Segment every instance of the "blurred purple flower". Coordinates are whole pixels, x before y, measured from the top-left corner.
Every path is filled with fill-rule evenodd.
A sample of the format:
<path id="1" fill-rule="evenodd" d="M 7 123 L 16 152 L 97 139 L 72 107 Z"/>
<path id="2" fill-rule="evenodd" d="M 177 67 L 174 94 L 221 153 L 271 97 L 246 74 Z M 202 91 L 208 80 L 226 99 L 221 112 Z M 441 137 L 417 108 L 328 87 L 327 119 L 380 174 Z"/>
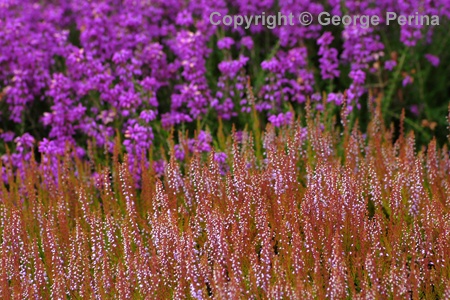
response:
<path id="1" fill-rule="evenodd" d="M 419 106 L 415 104 L 411 105 L 409 108 L 411 113 L 415 115 L 415 116 L 419 116 L 420 113 Z"/>
<path id="2" fill-rule="evenodd" d="M 440 60 L 439 57 L 436 56 L 431 54 L 425 54 L 425 58 L 435 67 L 436 67 L 440 64 Z"/>
<path id="3" fill-rule="evenodd" d="M 183 161 L 185 158 L 185 152 L 182 146 L 180 145 L 175 145 L 174 148 L 174 152 L 175 158 L 181 161 Z"/>
<path id="4" fill-rule="evenodd" d="M 189 26 L 193 24 L 193 22 L 192 13 L 187 10 L 183 10 L 177 14 L 176 20 L 176 24 L 178 25 L 185 26 Z"/>
<path id="5" fill-rule="evenodd" d="M 293 118 L 293 116 L 292 112 L 286 112 L 285 114 L 281 113 L 277 115 L 272 115 L 267 119 L 276 127 L 280 127 L 284 125 L 289 125 Z"/>
<path id="6" fill-rule="evenodd" d="M 402 82 L 403 87 L 407 87 L 406 86 L 413 83 L 413 79 L 410 75 L 406 75 L 402 81 Z"/>
<path id="7" fill-rule="evenodd" d="M 329 93 L 327 98 L 327 102 L 333 102 L 337 105 L 339 106 L 342 105 L 344 98 L 343 100 L 343 95 L 340 93 Z"/>
<path id="8" fill-rule="evenodd" d="M 397 62 L 393 60 L 389 60 L 385 62 L 385 69 L 391 71 L 397 66 Z"/>
<path id="9" fill-rule="evenodd" d="M 160 160 L 154 161 L 153 164 L 153 168 L 157 176 L 159 177 L 164 175 L 166 166 L 167 164 L 165 160 L 161 159 Z"/>
<path id="10" fill-rule="evenodd" d="M 229 37 L 224 37 L 226 38 L 223 38 L 217 42 L 217 45 L 219 49 L 230 49 L 233 44 L 235 43 L 233 39 Z"/>
<path id="11" fill-rule="evenodd" d="M 246 36 L 241 39 L 240 44 L 250 50 L 253 49 L 254 45 L 254 43 L 252 37 L 248 36 Z"/>
<path id="12" fill-rule="evenodd" d="M 4 142 L 10 142 L 14 139 L 15 135 L 12 131 L 8 131 L 6 132 L 5 132 L 1 134 L 0 133 L 0 138 L 3 139 Z"/>
<path id="13" fill-rule="evenodd" d="M 219 152 L 214 154 L 214 160 L 218 163 L 219 167 L 219 171 L 221 175 L 225 175 L 229 170 L 229 167 L 226 162 L 227 157 L 226 153 L 222 152 Z"/>

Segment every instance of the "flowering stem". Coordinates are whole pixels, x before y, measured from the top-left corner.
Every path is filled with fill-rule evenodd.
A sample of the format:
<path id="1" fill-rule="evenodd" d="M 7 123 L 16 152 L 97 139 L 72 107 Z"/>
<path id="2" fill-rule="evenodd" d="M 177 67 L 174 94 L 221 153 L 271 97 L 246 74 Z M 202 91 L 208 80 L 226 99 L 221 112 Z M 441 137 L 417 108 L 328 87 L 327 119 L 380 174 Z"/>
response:
<path id="1" fill-rule="evenodd" d="M 408 124 L 414 128 L 416 130 L 422 134 L 426 136 L 427 139 L 431 139 L 431 135 L 425 131 L 424 127 L 417 125 L 416 123 L 405 117 L 404 120 L 404 122 Z M 394 117 L 398 119 L 400 119 L 400 115 L 392 112 L 388 110 L 386 112 L 389 116 Z"/>

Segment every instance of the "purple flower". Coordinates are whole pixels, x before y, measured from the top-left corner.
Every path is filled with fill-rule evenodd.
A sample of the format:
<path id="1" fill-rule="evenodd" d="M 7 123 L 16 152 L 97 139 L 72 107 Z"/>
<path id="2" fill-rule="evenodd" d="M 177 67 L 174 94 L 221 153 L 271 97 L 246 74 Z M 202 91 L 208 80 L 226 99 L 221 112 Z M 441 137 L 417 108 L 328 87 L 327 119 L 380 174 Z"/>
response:
<path id="1" fill-rule="evenodd" d="M 249 59 L 249 58 L 242 55 L 241 55 L 238 60 L 224 61 L 220 62 L 218 66 L 219 69 L 222 74 L 230 78 L 232 78 L 236 77 L 238 72 L 245 66 Z"/>
<path id="2" fill-rule="evenodd" d="M 219 152 L 214 154 L 214 160 L 219 163 L 225 163 L 226 161 L 227 156 L 226 153 L 222 152 Z"/>
<path id="3" fill-rule="evenodd" d="M 343 95 L 341 93 L 335 94 L 337 93 L 329 93 L 327 98 L 327 102 L 333 102 L 337 105 L 340 106 L 343 102 Z"/>
<path id="4" fill-rule="evenodd" d="M 349 76 L 352 80 L 353 78 L 354 83 L 357 84 L 361 85 L 364 84 L 366 76 L 364 72 L 360 70 L 356 70 L 349 72 Z"/>
<path id="5" fill-rule="evenodd" d="M 243 46 L 250 50 L 253 49 L 254 45 L 253 40 L 250 36 L 246 36 L 242 38 L 240 42 L 242 46 Z"/>
<path id="6" fill-rule="evenodd" d="M 217 42 L 217 45 L 219 49 L 230 49 L 233 44 L 234 44 L 234 40 L 233 39 L 229 37 L 224 37 L 226 38 L 223 38 Z"/>
<path id="7" fill-rule="evenodd" d="M 349 77 L 354 80 L 353 81 L 349 88 L 347 90 L 347 108 L 348 112 L 352 111 L 353 109 L 353 103 L 356 103 L 356 106 L 359 107 L 358 99 L 364 94 L 365 90 L 364 86 L 362 85 L 365 83 L 366 75 L 363 71 L 359 70 L 353 70 L 349 73 Z"/>
<path id="8" fill-rule="evenodd" d="M 46 154 L 50 156 L 53 156 L 64 155 L 65 145 L 64 141 L 58 140 L 49 140 L 45 137 L 40 143 L 39 141 L 38 151 L 43 154 Z"/>
<path id="9" fill-rule="evenodd" d="M 153 168 L 157 176 L 159 177 L 163 175 L 164 175 L 166 166 L 167 165 L 165 161 L 166 160 L 161 159 L 160 160 L 154 161 L 153 164 Z"/>
<path id="10" fill-rule="evenodd" d="M 120 64 L 127 63 L 128 60 L 131 59 L 132 55 L 132 53 L 131 51 L 126 49 L 122 49 L 122 50 L 113 54 L 112 61 L 116 64 Z"/>
<path id="11" fill-rule="evenodd" d="M 222 152 L 219 152 L 214 154 L 214 160 L 218 163 L 219 167 L 219 171 L 221 175 L 225 175 L 229 170 L 229 167 L 226 162 L 227 157 L 226 153 Z"/>
<path id="12" fill-rule="evenodd" d="M 322 97 L 320 93 L 315 93 L 311 96 L 311 100 L 317 102 L 318 102 L 322 101 Z"/>
<path id="13" fill-rule="evenodd" d="M 265 70 L 269 71 L 273 73 L 279 72 L 277 71 L 281 69 L 280 62 L 275 58 L 272 59 L 267 61 L 263 61 L 261 64 L 262 69 Z"/>
<path id="14" fill-rule="evenodd" d="M 0 138 L 3 139 L 4 142 L 11 142 L 14 138 L 15 134 L 11 131 L 6 131 L 8 132 L 5 132 L 1 134 L 0 133 Z"/>
<path id="15" fill-rule="evenodd" d="M 284 125 L 289 125 L 293 118 L 293 116 L 292 112 L 286 112 L 285 114 L 281 113 L 277 115 L 271 115 L 268 120 L 276 127 L 280 127 Z"/>
<path id="16" fill-rule="evenodd" d="M 21 153 L 25 151 L 25 149 L 29 149 L 33 147 L 35 140 L 29 133 L 25 133 L 24 135 L 15 138 L 14 141 L 16 144 L 16 150 Z"/>
<path id="17" fill-rule="evenodd" d="M 211 102 L 211 107 L 215 108 L 218 114 L 222 119 L 227 120 L 231 119 L 231 117 L 233 117 L 237 116 L 237 112 L 235 111 L 234 110 L 234 104 L 231 98 L 226 98 L 224 102 L 220 104 L 217 99 L 213 100 L 212 104 Z"/>
<path id="18" fill-rule="evenodd" d="M 419 116 L 420 112 L 419 106 L 415 104 L 411 105 L 409 108 L 411 113 L 415 115 L 415 116 Z"/>
<path id="19" fill-rule="evenodd" d="M 211 147 L 212 137 L 210 133 L 205 131 L 201 130 L 196 139 L 190 139 L 188 142 L 188 147 L 189 151 L 193 153 L 196 152 L 209 152 L 211 151 Z"/>
<path id="20" fill-rule="evenodd" d="M 436 56 L 431 54 L 425 54 L 425 58 L 435 67 L 436 67 L 440 64 L 440 60 L 439 57 Z"/>
<path id="21" fill-rule="evenodd" d="M 378 60 L 382 56 L 384 55 L 384 46 L 379 36 L 373 28 L 363 28 L 360 26 L 347 26 L 342 33 L 343 41 L 344 39 L 343 50 L 340 58 L 345 62 L 350 62 L 352 70 L 366 70 L 370 69 L 370 64 Z"/>
<path id="22" fill-rule="evenodd" d="M 140 114 L 140 119 L 141 119 L 148 123 L 156 119 L 156 115 L 155 111 L 151 110 L 143 110 Z"/>
<path id="23" fill-rule="evenodd" d="M 192 13 L 187 10 L 183 10 L 177 14 L 176 20 L 176 24 L 178 25 L 185 26 L 189 26 L 193 24 L 193 22 Z"/>
<path id="24" fill-rule="evenodd" d="M 184 122 L 189 123 L 187 122 L 192 122 L 192 118 L 187 114 L 174 111 L 171 111 L 173 112 L 163 114 L 161 117 L 161 121 L 163 128 L 167 129 L 174 125 L 179 124 Z"/>
<path id="25" fill-rule="evenodd" d="M 392 69 L 397 66 L 397 62 L 393 60 L 389 60 L 385 62 L 385 69 L 390 71 L 394 70 Z"/>
<path id="26" fill-rule="evenodd" d="M 334 39 L 331 32 L 326 32 L 317 40 L 317 44 L 321 46 L 329 46 L 331 44 Z"/>
<path id="27" fill-rule="evenodd" d="M 413 78 L 411 76 L 407 75 L 406 75 L 403 80 L 402 83 L 403 87 L 405 87 L 410 84 L 413 83 Z"/>
<path id="28" fill-rule="evenodd" d="M 183 161 L 185 158 L 185 152 L 182 146 L 180 145 L 175 145 L 174 148 L 174 152 L 175 158 L 181 161 Z"/>

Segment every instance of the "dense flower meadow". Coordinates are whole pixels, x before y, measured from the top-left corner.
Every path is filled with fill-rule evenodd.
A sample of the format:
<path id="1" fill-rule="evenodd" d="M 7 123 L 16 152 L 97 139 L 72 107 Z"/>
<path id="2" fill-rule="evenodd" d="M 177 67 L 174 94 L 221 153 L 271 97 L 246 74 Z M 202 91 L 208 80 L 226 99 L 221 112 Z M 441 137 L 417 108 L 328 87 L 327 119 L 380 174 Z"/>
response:
<path id="1" fill-rule="evenodd" d="M 434 299 L 450 299 L 450 51 L 450 0 L 343 0 L 237 0 L 191 1 L 169 0 L 0 0 L 0 299 Z M 255 24 L 247 28 L 212 24 L 210 15 L 258 15 L 263 12 L 268 15 L 310 12 L 314 19 L 311 25 L 268 26 Z M 322 26 L 316 18 L 324 11 L 337 16 L 381 16 L 380 26 Z M 386 13 L 439 17 L 439 26 L 386 24 Z"/>
<path id="2" fill-rule="evenodd" d="M 142 188 L 136 189 L 133 175 L 128 168 L 130 156 L 122 154 L 116 146 L 111 158 L 112 166 L 94 166 L 86 160 L 72 159 L 69 149 L 59 167 L 58 181 L 48 180 L 48 172 L 31 157 L 24 170 L 24 182 L 20 176 L 10 179 L 8 187 L 1 183 L 0 230 L 0 299 L 160 299 L 252 299 L 450 299 L 450 158 L 447 146 L 440 148 L 434 139 L 426 147 L 416 150 L 414 133 L 401 134 L 394 140 L 395 130 L 383 127 L 378 109 L 365 135 L 345 122 L 340 130 L 319 125 L 320 117 L 308 116 L 306 128 L 298 124 L 278 129 L 270 125 L 261 137 L 263 160 L 254 149 L 255 138 L 247 132 L 233 134 L 227 141 L 228 150 L 226 158 L 213 151 L 204 158 L 199 151 L 182 164 L 173 155 L 160 178 L 156 168 L 148 168 L 141 161 Z"/>
<path id="3" fill-rule="evenodd" d="M 0 8 L 0 112 L 2 152 L 11 151 L 11 155 L 2 155 L 2 162 L 22 170 L 21 161 L 28 159 L 30 150 L 34 149 L 52 159 L 64 154 L 67 143 L 75 147 L 77 157 L 85 157 L 89 141 L 97 148 L 112 152 L 117 134 L 129 155 L 130 164 L 144 156 L 146 160 L 151 146 L 161 147 L 168 137 L 161 132 L 174 128 L 190 134 L 178 142 L 178 157 L 183 158 L 183 151 L 193 151 L 193 133 L 201 134 L 201 150 L 210 151 L 211 133 L 216 131 L 218 118 L 224 121 L 229 135 L 232 122 L 243 127 L 251 116 L 251 101 L 246 87 L 249 81 L 255 93 L 255 106 L 262 124 L 269 122 L 276 126 L 287 124 L 309 98 L 314 102 L 314 108 L 320 110 L 346 102 L 347 111 L 361 110 L 380 93 L 384 94 L 383 114 L 399 120 L 401 108 L 406 107 L 408 126 L 417 118 L 423 119 L 428 127 L 440 132 L 445 131 L 445 116 L 448 100 L 448 67 L 439 60 L 448 60 L 450 0 L 420 1 L 344 1 L 252 1 L 205 1 L 63 0 L 47 1 L 25 0 L 1 0 Z M 409 15 L 414 14 L 440 16 L 440 26 L 415 25 L 395 26 L 379 26 L 366 28 L 362 26 L 328 27 L 314 23 L 309 26 L 281 26 L 271 30 L 261 25 L 254 25 L 248 29 L 211 25 L 210 13 L 250 15 L 261 13 L 297 13 L 305 10 L 316 16 L 324 10 L 334 14 L 369 15 L 384 16 L 386 12 Z M 415 127 L 416 131 L 431 140 L 432 131 Z M 432 75 L 436 70 L 440 80 Z"/>

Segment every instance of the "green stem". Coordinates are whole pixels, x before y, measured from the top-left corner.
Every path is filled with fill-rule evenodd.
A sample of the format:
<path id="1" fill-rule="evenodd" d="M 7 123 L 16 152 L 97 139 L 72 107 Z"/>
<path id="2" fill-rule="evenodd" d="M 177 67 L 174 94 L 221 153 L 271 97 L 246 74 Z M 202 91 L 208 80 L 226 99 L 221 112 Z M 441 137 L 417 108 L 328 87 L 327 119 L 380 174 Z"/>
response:
<path id="1" fill-rule="evenodd" d="M 387 94 L 385 98 L 382 106 L 382 110 L 383 114 L 387 113 L 389 106 L 398 83 L 399 78 L 406 58 L 406 55 L 407 49 L 405 49 L 401 57 L 400 62 L 397 67 L 395 72 L 394 77 L 390 86 Z"/>

